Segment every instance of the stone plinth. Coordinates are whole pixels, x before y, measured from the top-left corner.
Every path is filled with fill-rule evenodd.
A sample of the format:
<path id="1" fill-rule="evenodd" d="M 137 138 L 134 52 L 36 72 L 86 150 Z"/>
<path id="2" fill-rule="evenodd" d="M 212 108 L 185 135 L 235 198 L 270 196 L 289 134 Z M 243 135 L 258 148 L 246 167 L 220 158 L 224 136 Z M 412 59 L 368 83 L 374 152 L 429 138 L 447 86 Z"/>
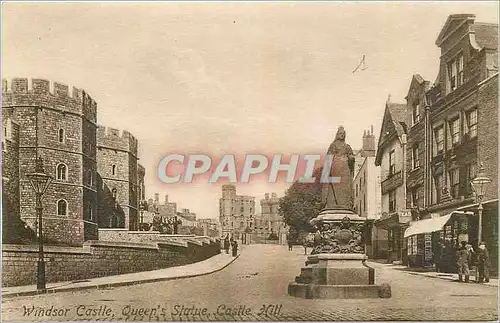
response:
<path id="1" fill-rule="evenodd" d="M 374 285 L 374 269 L 366 265 L 367 256 L 363 254 L 328 254 L 324 253 L 309 256 L 305 267 L 301 268 L 301 275 L 296 277 L 295 282 L 290 283 L 288 287 L 288 294 L 292 296 L 306 298 L 323 298 L 327 299 L 340 298 L 369 298 L 390 297 L 390 285 Z"/>

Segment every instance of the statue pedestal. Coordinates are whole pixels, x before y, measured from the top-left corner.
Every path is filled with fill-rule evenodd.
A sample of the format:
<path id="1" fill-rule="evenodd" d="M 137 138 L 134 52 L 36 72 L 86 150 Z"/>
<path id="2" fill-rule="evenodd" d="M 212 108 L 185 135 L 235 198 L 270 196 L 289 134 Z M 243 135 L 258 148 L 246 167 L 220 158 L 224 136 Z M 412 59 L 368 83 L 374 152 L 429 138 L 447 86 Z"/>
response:
<path id="1" fill-rule="evenodd" d="M 301 268 L 301 275 L 296 277 L 295 282 L 290 283 L 288 287 L 288 294 L 292 296 L 310 299 L 318 298 L 322 299 L 351 298 L 387 298 L 391 297 L 391 290 L 388 284 L 374 285 L 374 269 L 365 264 L 367 256 L 363 254 L 333 254 L 321 253 L 309 256 L 305 267 Z"/>

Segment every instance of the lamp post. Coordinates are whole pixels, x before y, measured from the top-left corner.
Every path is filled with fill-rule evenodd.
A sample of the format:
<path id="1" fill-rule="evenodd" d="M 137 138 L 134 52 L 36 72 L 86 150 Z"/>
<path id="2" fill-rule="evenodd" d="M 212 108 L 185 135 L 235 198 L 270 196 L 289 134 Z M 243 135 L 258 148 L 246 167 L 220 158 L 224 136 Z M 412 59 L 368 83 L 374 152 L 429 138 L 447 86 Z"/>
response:
<path id="1" fill-rule="evenodd" d="M 43 161 L 41 157 L 37 157 L 35 169 L 35 172 L 27 174 L 26 176 L 29 180 L 36 194 L 36 210 L 38 222 L 39 242 L 39 249 L 37 265 L 37 290 L 40 292 L 45 292 L 46 290 L 45 268 L 43 244 L 43 233 L 42 214 L 43 208 L 41 199 L 43 194 L 44 194 L 52 181 L 52 177 L 46 174 L 45 173 L 43 167 Z"/>
<path id="2" fill-rule="evenodd" d="M 477 240 L 478 246 L 481 242 L 482 236 L 482 210 L 483 212 L 482 200 L 485 193 L 486 187 L 490 182 L 491 184 L 491 179 L 485 176 L 483 165 L 481 163 L 480 167 L 479 172 L 476 177 L 471 181 L 471 185 L 476 195 L 476 198 L 478 202 L 478 242 Z"/>

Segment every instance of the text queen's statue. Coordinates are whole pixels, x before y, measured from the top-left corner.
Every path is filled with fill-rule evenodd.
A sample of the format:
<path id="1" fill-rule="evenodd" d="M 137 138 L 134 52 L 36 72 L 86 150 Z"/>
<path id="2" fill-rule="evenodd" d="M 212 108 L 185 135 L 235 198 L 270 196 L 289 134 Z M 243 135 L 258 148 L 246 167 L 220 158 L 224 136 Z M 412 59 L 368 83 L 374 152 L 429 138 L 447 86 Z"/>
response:
<path id="1" fill-rule="evenodd" d="M 329 173 L 330 177 L 340 177 L 340 183 L 327 183 L 322 186 L 322 201 L 325 208 L 341 208 L 351 210 L 353 209 L 353 194 L 352 185 L 354 173 L 354 163 L 355 161 L 353 152 L 350 146 L 345 142 L 346 136 L 346 132 L 342 126 L 340 126 L 336 134 L 335 139 L 328 148 L 327 155 L 330 155 L 334 158 Z"/>

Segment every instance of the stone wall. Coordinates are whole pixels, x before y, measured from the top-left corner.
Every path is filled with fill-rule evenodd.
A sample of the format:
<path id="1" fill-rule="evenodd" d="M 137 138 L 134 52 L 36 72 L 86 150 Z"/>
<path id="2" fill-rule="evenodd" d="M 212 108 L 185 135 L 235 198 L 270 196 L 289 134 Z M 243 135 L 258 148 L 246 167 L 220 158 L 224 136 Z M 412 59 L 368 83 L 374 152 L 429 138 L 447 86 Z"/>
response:
<path id="1" fill-rule="evenodd" d="M 136 272 L 153 270 L 170 267 L 184 265 L 204 260 L 220 253 L 220 241 L 205 238 L 194 240 L 188 237 L 182 241 L 170 241 L 169 237 L 153 243 L 114 242 L 104 241 L 86 241 L 82 247 L 45 247 L 46 272 L 47 282 L 71 281 Z M 2 248 L 2 283 L 4 287 L 36 284 L 36 268 L 38 253 L 38 245 L 14 245 L 4 244 Z"/>

